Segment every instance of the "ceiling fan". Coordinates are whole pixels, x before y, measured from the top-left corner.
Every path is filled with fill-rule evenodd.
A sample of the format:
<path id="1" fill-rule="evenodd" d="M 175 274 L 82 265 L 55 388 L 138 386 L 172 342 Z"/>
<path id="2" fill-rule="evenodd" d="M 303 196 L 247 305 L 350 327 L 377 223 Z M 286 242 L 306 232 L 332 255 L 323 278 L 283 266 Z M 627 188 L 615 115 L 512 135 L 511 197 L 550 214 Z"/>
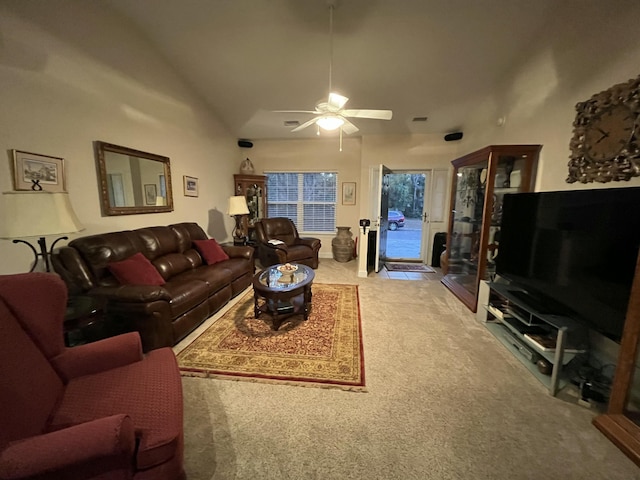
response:
<path id="1" fill-rule="evenodd" d="M 390 120 L 392 117 L 392 110 L 362 109 L 345 109 L 348 98 L 332 91 L 333 49 L 333 11 L 337 0 L 328 0 L 329 10 L 330 63 L 329 68 L 329 93 L 327 101 L 318 103 L 313 110 L 273 111 L 277 113 L 305 113 L 315 115 L 315 118 L 303 123 L 292 130 L 292 132 L 298 132 L 314 124 L 318 127 L 318 136 L 320 133 L 320 128 L 329 131 L 340 129 L 340 138 L 342 141 L 342 133 L 351 134 L 360 131 L 348 118 L 361 118 L 385 120 Z"/>

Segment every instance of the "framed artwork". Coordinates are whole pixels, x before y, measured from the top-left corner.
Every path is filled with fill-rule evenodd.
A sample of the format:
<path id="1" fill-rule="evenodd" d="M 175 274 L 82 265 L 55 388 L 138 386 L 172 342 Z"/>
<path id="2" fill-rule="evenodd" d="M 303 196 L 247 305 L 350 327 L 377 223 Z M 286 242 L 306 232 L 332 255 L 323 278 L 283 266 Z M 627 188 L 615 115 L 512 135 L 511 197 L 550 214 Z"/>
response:
<path id="1" fill-rule="evenodd" d="M 356 205 L 356 182 L 342 182 L 342 205 Z"/>
<path id="2" fill-rule="evenodd" d="M 198 197 L 198 178 L 187 176 L 183 176 L 184 190 L 184 196 Z"/>
<path id="3" fill-rule="evenodd" d="M 144 184 L 145 200 L 145 204 L 148 205 L 156 205 L 157 197 L 157 186 L 154 184 Z"/>
<path id="4" fill-rule="evenodd" d="M 14 190 L 30 190 L 54 192 L 66 192 L 66 186 L 64 166 L 64 159 L 62 158 L 16 150 L 12 150 L 14 166 Z"/>

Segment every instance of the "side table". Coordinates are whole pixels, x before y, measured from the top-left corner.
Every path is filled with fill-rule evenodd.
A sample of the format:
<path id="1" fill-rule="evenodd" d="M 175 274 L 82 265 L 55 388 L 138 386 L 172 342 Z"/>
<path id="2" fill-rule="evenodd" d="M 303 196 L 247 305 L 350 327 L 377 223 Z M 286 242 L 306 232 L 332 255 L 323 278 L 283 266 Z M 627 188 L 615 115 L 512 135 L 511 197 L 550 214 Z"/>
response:
<path id="1" fill-rule="evenodd" d="M 68 300 L 63 326 L 65 345 L 72 346 L 90 342 L 103 338 L 108 335 L 105 331 L 105 318 L 106 300 L 102 298 L 87 296 L 70 296 Z"/>

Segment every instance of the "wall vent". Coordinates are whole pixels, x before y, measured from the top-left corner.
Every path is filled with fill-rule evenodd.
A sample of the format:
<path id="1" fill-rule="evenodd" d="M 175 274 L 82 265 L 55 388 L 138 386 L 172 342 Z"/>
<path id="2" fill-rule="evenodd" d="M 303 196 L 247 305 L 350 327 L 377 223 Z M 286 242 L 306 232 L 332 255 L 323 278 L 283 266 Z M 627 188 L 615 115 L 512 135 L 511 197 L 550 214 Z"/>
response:
<path id="1" fill-rule="evenodd" d="M 285 120 L 284 122 L 284 126 L 289 127 L 295 127 L 300 125 L 300 122 L 296 120 Z"/>

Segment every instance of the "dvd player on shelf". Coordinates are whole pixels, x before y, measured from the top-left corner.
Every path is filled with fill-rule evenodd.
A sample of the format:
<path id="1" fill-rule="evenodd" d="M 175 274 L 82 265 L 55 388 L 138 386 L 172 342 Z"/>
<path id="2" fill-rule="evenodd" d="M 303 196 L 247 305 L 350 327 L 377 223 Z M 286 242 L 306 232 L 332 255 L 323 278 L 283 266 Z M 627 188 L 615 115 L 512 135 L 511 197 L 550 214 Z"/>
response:
<path id="1" fill-rule="evenodd" d="M 536 363 L 538 355 L 526 345 L 518 338 L 509 332 L 510 331 L 504 330 L 503 336 L 508 340 L 510 344 L 514 346 L 519 352 L 522 355 L 532 363 Z"/>

